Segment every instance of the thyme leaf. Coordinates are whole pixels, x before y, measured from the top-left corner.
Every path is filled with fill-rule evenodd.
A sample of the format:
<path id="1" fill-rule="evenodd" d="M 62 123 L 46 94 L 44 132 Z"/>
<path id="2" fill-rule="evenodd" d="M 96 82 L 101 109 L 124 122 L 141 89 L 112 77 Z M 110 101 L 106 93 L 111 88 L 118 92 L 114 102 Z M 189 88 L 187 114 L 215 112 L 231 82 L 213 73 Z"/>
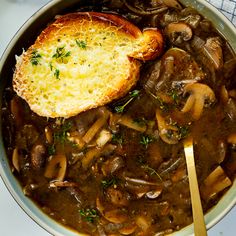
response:
<path id="1" fill-rule="evenodd" d="M 57 47 L 56 52 L 52 57 L 57 59 L 61 59 L 63 62 L 63 59 L 70 56 L 71 54 L 70 50 L 69 52 L 68 50 L 66 53 L 65 46 L 61 46 L 63 47 Z"/>
<path id="2" fill-rule="evenodd" d="M 114 177 L 111 178 L 102 180 L 101 183 L 103 188 L 105 189 L 118 184 L 118 179 Z"/>
<path id="3" fill-rule="evenodd" d="M 126 101 L 123 105 L 117 106 L 114 108 L 115 112 L 118 113 L 123 113 L 126 106 L 134 99 L 139 96 L 140 92 L 139 90 L 134 90 L 129 93 L 129 97 L 128 101 Z"/>
<path id="4" fill-rule="evenodd" d="M 72 125 L 72 123 L 70 122 L 65 122 L 62 126 L 58 131 L 54 133 L 54 141 L 61 143 L 65 143 L 67 140 L 67 134 L 70 129 L 71 129 Z"/>
<path id="5" fill-rule="evenodd" d="M 147 150 L 148 145 L 152 142 L 153 142 L 153 139 L 150 137 L 146 135 L 147 136 L 143 135 L 141 137 L 140 144 L 144 145 Z"/>
<path id="6" fill-rule="evenodd" d="M 123 138 L 122 134 L 117 134 L 113 133 L 112 136 L 112 142 L 115 143 L 122 144 L 124 142 L 124 138 Z"/>

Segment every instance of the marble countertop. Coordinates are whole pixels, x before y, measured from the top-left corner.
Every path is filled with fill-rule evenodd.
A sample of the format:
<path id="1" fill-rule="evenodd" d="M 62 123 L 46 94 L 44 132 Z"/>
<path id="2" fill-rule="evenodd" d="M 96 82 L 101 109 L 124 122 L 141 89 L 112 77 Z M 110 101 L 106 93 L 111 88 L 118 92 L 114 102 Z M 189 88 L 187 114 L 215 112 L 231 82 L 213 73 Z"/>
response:
<path id="1" fill-rule="evenodd" d="M 19 207 L 10 194 L 0 178 L 0 235 L 5 236 L 49 236 L 51 235 L 39 226 Z M 0 0 L 0 57 L 4 50 L 11 39 L 24 22 L 36 11 L 46 3 L 49 1 L 47 0 Z M 207 232 L 209 236 L 231 236 L 235 235 L 236 229 L 236 206 L 227 215 L 227 216 L 211 229 Z"/>

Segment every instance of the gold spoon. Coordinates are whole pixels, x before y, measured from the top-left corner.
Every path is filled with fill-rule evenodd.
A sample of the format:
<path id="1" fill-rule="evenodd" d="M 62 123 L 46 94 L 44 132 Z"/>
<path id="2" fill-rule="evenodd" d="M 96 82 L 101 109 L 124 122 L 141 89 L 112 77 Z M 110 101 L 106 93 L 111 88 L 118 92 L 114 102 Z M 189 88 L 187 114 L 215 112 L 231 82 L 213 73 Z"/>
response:
<path id="1" fill-rule="evenodd" d="M 184 149 L 187 167 L 189 182 L 191 199 L 193 216 L 194 228 L 194 235 L 197 236 L 206 236 L 207 234 L 202 207 L 201 202 L 198 184 L 195 165 L 194 156 L 193 145 L 193 141 L 192 137 L 190 137 L 184 140 Z"/>

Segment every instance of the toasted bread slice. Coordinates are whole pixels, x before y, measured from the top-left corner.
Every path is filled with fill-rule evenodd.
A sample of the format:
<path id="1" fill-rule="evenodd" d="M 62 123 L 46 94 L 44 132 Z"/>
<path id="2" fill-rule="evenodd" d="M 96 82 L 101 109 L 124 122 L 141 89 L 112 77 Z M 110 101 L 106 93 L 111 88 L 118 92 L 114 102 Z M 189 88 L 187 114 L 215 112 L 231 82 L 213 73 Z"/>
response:
<path id="1" fill-rule="evenodd" d="M 140 60 L 148 60 L 153 59 L 161 53 L 163 45 L 163 41 L 161 33 L 156 29 L 149 29 L 142 32 L 135 26 L 123 18 L 116 15 L 93 12 L 84 12 L 82 13 L 71 13 L 60 17 L 53 23 L 43 30 L 31 47 L 18 58 L 13 78 L 13 88 L 19 96 L 26 100 L 32 110 L 39 115 L 52 118 L 61 117 L 67 118 L 78 114 L 83 111 L 103 105 L 126 94 L 137 81 L 139 77 L 140 64 Z"/>

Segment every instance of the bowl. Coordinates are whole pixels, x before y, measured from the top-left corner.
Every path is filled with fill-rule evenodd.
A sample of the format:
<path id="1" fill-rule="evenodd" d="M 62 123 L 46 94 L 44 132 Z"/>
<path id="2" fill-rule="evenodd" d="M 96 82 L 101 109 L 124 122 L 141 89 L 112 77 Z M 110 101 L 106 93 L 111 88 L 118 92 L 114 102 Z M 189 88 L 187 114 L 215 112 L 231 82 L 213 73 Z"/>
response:
<path id="1" fill-rule="evenodd" d="M 17 33 L 7 47 L 0 61 L 0 76 L 1 80 L 0 91 L 0 101 L 2 104 L 2 93 L 7 81 L 12 73 L 12 69 L 15 63 L 15 55 L 21 54 L 23 48 L 27 48 L 37 36 L 36 32 L 40 32 L 45 26 L 49 22 L 53 19 L 55 15 L 69 11 L 83 3 L 88 2 L 84 0 L 73 0 L 69 1 L 55 0 L 50 2 L 33 15 L 22 27 Z M 5 151 L 2 138 L 0 138 L 0 149 L 1 154 L 0 159 L 0 173 L 5 184 L 12 196 L 21 207 L 33 220 L 50 233 L 54 235 L 61 236 L 65 235 L 70 236 L 83 235 L 75 232 L 62 226 L 46 215 L 28 198 L 23 194 L 21 186 L 12 174 Z M 199 0 L 180 0 L 184 5 L 193 7 L 212 22 L 217 30 L 226 38 L 234 51 L 236 52 L 236 31 L 234 27 L 223 14 L 222 14 L 211 5 L 205 1 Z M 236 180 L 234 183 L 221 199 L 216 206 L 211 209 L 205 216 L 205 221 L 208 229 L 214 225 L 225 216 L 236 203 Z M 178 236 L 193 235 L 193 225 L 190 225 L 177 232 L 173 233 L 173 235 Z M 0 129 L 0 137 L 4 135 Z"/>

